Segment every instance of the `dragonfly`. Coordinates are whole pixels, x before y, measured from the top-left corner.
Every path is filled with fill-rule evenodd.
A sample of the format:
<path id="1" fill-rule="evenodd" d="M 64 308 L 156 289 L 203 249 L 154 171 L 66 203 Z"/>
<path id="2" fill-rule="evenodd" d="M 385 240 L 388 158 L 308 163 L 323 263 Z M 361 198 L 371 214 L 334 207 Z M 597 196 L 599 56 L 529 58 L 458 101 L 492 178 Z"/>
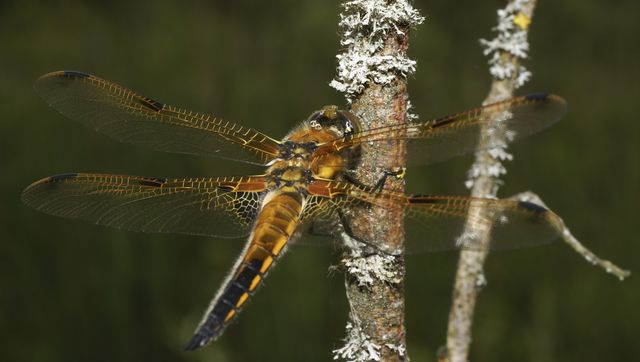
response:
<path id="1" fill-rule="evenodd" d="M 210 303 L 186 348 L 193 350 L 216 340 L 236 317 L 292 241 L 316 225 L 349 231 L 345 210 L 353 207 L 382 208 L 390 212 L 401 212 L 426 230 L 428 237 L 420 243 L 437 248 L 472 248 L 476 246 L 500 249 L 548 242 L 558 236 L 557 216 L 545 207 L 525 201 L 454 196 L 410 195 L 384 187 L 386 175 L 401 177 L 399 169 L 390 167 L 375 185 L 367 185 L 353 177 L 362 147 L 393 141 L 407 149 L 407 162 L 427 164 L 478 150 L 501 146 L 489 133 L 481 131 L 499 116 L 508 131 L 507 144 L 542 130 L 560 119 L 566 113 L 566 103 L 561 97 L 549 94 L 533 94 L 514 98 L 428 121 L 365 129 L 359 116 L 335 106 L 326 106 L 312 114 L 279 141 L 257 130 L 211 116 L 165 104 L 93 75 L 75 71 L 58 71 L 43 75 L 35 83 L 36 92 L 52 107 L 68 118 L 124 143 L 145 146 L 155 150 L 223 158 L 265 166 L 265 172 L 259 175 L 185 178 L 148 177 L 92 173 L 66 173 L 44 178 L 31 184 L 21 194 L 26 205 L 48 214 L 84 220 L 97 224 L 131 231 L 187 234 L 229 238 L 246 237 L 246 243 L 231 272 Z M 459 235 L 471 217 L 473 222 L 491 226 L 491 243 L 475 246 L 471 240 L 461 244 Z"/>

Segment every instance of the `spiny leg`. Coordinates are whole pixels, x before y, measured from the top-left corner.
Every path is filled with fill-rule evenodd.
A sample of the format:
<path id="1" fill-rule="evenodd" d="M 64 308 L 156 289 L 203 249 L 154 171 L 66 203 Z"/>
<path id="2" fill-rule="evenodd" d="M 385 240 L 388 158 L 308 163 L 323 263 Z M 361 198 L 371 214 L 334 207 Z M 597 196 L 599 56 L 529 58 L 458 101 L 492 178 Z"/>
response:
<path id="1" fill-rule="evenodd" d="M 343 239 L 343 242 L 353 242 L 357 243 L 356 249 L 363 252 L 363 257 L 367 257 L 373 255 L 381 253 L 386 254 L 390 254 L 373 243 L 362 238 L 358 236 L 354 233 L 349 220 L 345 214 L 343 210 L 339 209 L 337 211 L 342 229 L 342 231 L 349 239 Z"/>
<path id="2" fill-rule="evenodd" d="M 376 193 L 381 192 L 386 184 L 389 177 L 397 179 L 403 179 L 406 174 L 406 167 L 395 167 L 383 171 L 382 176 L 378 180 L 373 187 L 364 183 L 358 179 L 351 173 L 348 172 L 344 174 L 345 180 L 357 186 L 366 190 L 371 190 L 371 192 Z"/>

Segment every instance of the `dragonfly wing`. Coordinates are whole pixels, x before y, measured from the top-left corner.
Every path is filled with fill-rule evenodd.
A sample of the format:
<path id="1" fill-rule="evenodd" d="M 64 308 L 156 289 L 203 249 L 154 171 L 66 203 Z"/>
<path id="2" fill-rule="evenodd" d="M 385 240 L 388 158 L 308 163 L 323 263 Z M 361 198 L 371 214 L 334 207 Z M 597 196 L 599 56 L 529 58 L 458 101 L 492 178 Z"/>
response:
<path id="1" fill-rule="evenodd" d="M 405 212 L 408 234 L 415 245 L 409 248 L 415 250 L 479 249 L 505 250 L 525 247 L 547 243 L 557 239 L 562 231 L 560 219 L 555 213 L 539 205 L 523 201 L 504 199 L 490 199 L 463 197 L 429 196 L 411 196 L 406 198 Z M 484 243 L 484 232 L 490 233 L 488 245 Z"/>
<path id="2" fill-rule="evenodd" d="M 546 243 L 558 238 L 562 230 L 562 224 L 558 216 L 551 211 L 539 205 L 523 201 L 461 197 L 420 195 L 408 196 L 400 193 L 386 192 L 369 192 L 350 184 L 331 182 L 314 191 L 332 196 L 332 202 L 341 208 L 356 207 L 381 207 L 393 212 L 404 212 L 409 250 L 427 250 L 434 251 L 456 249 L 482 249 L 489 248 L 493 250 L 511 249 Z M 480 230 L 487 230 L 490 234 L 488 245 L 482 244 Z"/>
<path id="3" fill-rule="evenodd" d="M 263 177 L 167 179 L 100 174 L 72 173 L 45 178 L 32 184 L 23 191 L 22 201 L 29 206 L 49 214 L 88 221 L 105 226 L 134 231 L 166 233 L 176 233 L 225 237 L 236 237 L 248 235 L 267 188 Z"/>
<path id="4" fill-rule="evenodd" d="M 375 147 L 380 142 L 390 142 L 405 143 L 407 151 L 407 164 L 426 164 L 445 160 L 452 157 L 511 143 L 542 130 L 559 120 L 566 112 L 566 102 L 561 97 L 547 94 L 533 94 L 515 98 L 425 122 L 418 122 L 371 129 L 354 134 L 350 137 L 333 141 L 333 148 L 340 149 L 362 144 L 366 147 Z"/>
<path id="5" fill-rule="evenodd" d="M 58 71 L 41 76 L 35 83 L 35 89 L 46 102 L 65 116 L 86 126 L 123 142 L 149 147 L 157 150 L 211 156 L 232 159 L 257 164 L 265 164 L 274 159 L 279 153 L 279 142 L 255 130 L 209 116 L 167 105 L 136 93 L 128 89 L 95 76 L 73 71 Z"/>
<path id="6" fill-rule="evenodd" d="M 340 231 L 339 216 L 335 201 L 331 199 L 313 195 L 309 195 L 306 199 L 305 207 L 300 219 L 296 237 L 292 239 L 292 243 L 296 245 L 304 245 L 323 246 L 334 241 L 337 235 Z"/>

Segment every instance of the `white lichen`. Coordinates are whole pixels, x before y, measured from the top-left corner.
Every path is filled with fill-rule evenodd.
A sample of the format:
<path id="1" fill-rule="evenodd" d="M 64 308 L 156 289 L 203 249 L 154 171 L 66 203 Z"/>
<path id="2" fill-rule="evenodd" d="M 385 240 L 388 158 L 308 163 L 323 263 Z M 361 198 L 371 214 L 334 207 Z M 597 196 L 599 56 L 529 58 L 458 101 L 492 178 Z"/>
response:
<path id="1" fill-rule="evenodd" d="M 503 146 L 499 147 L 497 147 L 491 148 L 487 151 L 492 158 L 503 161 L 510 161 L 513 159 L 513 155 L 507 152 Z"/>
<path id="2" fill-rule="evenodd" d="M 412 111 L 414 107 L 410 100 L 407 100 L 407 108 L 406 112 L 407 116 L 407 121 L 411 122 L 416 121 L 420 118 L 419 117 L 415 112 L 414 114 Z"/>
<path id="3" fill-rule="evenodd" d="M 392 351 L 396 352 L 398 356 L 402 357 L 406 357 L 406 347 L 403 345 L 397 345 L 389 343 L 385 344 L 385 347 Z"/>
<path id="4" fill-rule="evenodd" d="M 505 111 L 491 120 L 491 124 L 484 131 L 483 142 L 491 147 L 477 151 L 486 157 L 480 157 L 476 156 L 476 160 L 467 173 L 467 179 L 465 182 L 465 188 L 472 189 L 476 181 L 480 178 L 490 177 L 495 179 L 494 187 L 486 197 L 495 197 L 498 189 L 502 182 L 498 179 L 508 172 L 501 162 L 513 160 L 513 155 L 507 152 L 508 143 L 514 140 L 515 136 L 515 131 L 508 129 L 508 120 L 514 116 L 511 112 Z"/>
<path id="5" fill-rule="evenodd" d="M 338 62 L 337 77 L 330 82 L 330 86 L 345 94 L 346 98 L 350 102 L 371 82 L 382 85 L 390 83 L 399 76 L 405 77 L 415 71 L 416 62 L 401 54 L 382 54 L 385 40 L 391 32 L 401 35 L 405 34 L 402 29 L 413 27 L 423 22 L 424 18 L 411 5 L 407 0 L 400 0 L 389 3 L 384 0 L 354 0 L 343 3 L 344 12 L 340 15 L 339 24 L 342 30 L 341 44 L 344 48 L 343 52 L 337 55 Z"/>
<path id="6" fill-rule="evenodd" d="M 531 73 L 523 65 L 514 62 L 502 56 L 505 52 L 510 54 L 519 59 L 526 59 L 529 48 L 529 44 L 527 40 L 527 31 L 529 20 L 523 12 L 524 8 L 531 0 L 516 0 L 510 2 L 505 8 L 498 10 L 498 24 L 493 30 L 498 33 L 495 38 L 490 40 L 482 39 L 479 41 L 484 48 L 484 54 L 490 56 L 489 62 L 491 75 L 496 79 L 506 79 L 515 78 L 515 87 L 519 88 L 530 79 Z"/>
<path id="7" fill-rule="evenodd" d="M 483 272 L 481 272 L 476 275 L 475 283 L 475 287 L 478 288 L 482 288 L 488 285 L 488 281 L 486 277 Z"/>
<path id="8" fill-rule="evenodd" d="M 378 55 L 370 55 L 356 47 L 351 47 L 343 53 L 336 56 L 339 62 L 338 69 L 338 77 L 330 82 L 330 86 L 347 95 L 349 100 L 361 92 L 369 82 L 374 82 L 378 84 L 388 84 L 397 77 L 397 73 L 404 77 L 415 71 L 415 66 L 416 62 L 404 56 Z"/>
<path id="9" fill-rule="evenodd" d="M 399 284 L 402 280 L 402 275 L 397 269 L 397 261 L 395 256 L 388 254 L 378 254 L 378 253 L 367 255 L 359 248 L 350 249 L 348 256 L 342 259 L 342 264 L 348 273 L 356 279 L 359 286 L 366 287 L 373 285 L 376 281 L 392 284 Z"/>
<path id="10" fill-rule="evenodd" d="M 478 241 L 480 234 L 476 232 L 474 228 L 465 228 L 461 235 L 457 238 L 455 243 L 456 247 L 461 249 L 468 248 L 478 245 Z"/>
<path id="11" fill-rule="evenodd" d="M 347 334 L 344 340 L 345 345 L 339 349 L 333 350 L 333 359 L 336 360 L 341 359 L 350 362 L 380 361 L 381 358 L 380 353 L 381 346 L 376 344 L 371 341 L 369 336 L 365 333 L 361 327 L 359 318 L 352 312 L 350 316 L 351 321 L 347 322 L 346 328 Z"/>

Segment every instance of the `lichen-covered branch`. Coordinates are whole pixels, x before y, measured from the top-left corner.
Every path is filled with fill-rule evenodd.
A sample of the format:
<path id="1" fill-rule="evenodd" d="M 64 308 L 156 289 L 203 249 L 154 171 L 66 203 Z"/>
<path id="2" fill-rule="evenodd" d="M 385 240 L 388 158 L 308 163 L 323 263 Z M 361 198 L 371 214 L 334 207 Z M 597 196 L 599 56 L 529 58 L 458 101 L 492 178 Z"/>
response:
<path id="1" fill-rule="evenodd" d="M 404 320 L 404 302 L 403 215 L 380 209 L 363 209 L 353 208 L 345 213 L 351 230 L 356 237 L 380 245 L 388 252 L 383 255 L 374 249 L 361 248 L 362 243 L 345 241 L 349 247 L 341 260 L 346 274 L 346 291 L 351 311 L 344 346 L 334 351 L 334 358 L 350 361 L 403 361 L 408 359 L 406 354 Z M 338 63 L 337 76 L 330 85 L 343 93 L 351 105 L 351 111 L 361 119 L 363 128 L 372 128 L 406 122 L 409 105 L 406 84 L 406 76 L 415 70 L 415 63 L 406 56 L 409 29 L 421 23 L 423 19 L 407 0 L 353 0 L 343 2 L 343 11 L 340 18 L 342 52 L 337 55 Z M 391 165 L 398 166 L 403 164 L 404 149 L 398 149 L 396 142 L 380 143 L 374 150 L 364 146 L 356 176 L 361 182 L 373 185 Z M 403 181 L 393 179 L 388 181 L 385 187 L 403 190 Z M 345 239 L 351 238 L 345 234 Z"/>
<path id="2" fill-rule="evenodd" d="M 497 36 L 491 40 L 481 40 L 485 55 L 489 56 L 490 73 L 493 77 L 491 88 L 484 102 L 491 103 L 512 97 L 514 90 L 520 87 L 531 77 L 531 73 L 521 64 L 529 49 L 527 38 L 536 0 L 511 0 L 505 8 L 498 10 L 499 23 L 495 29 Z M 488 249 L 481 250 L 463 250 L 460 255 L 454 287 L 448 326 L 446 346 L 439 356 L 441 361 L 454 362 L 467 362 L 472 336 L 473 316 L 478 295 L 486 281 L 483 271 L 484 264 L 488 255 Z M 502 162 L 512 160 L 513 156 L 506 151 L 507 141 L 502 142 L 492 142 L 501 146 L 477 152 L 475 160 L 468 173 L 468 179 L 465 184 L 470 189 L 472 197 L 496 197 L 498 189 L 502 184 L 501 176 L 507 172 Z M 588 261 L 623 279 L 631 274 L 621 269 L 609 261 L 600 259 L 575 239 L 560 217 L 554 214 L 554 223 L 563 239 Z M 479 237 L 481 244 L 489 244 L 490 229 L 478 230 L 477 225 L 470 225 L 464 230 L 463 235 L 471 233 Z M 531 201 L 543 205 L 542 201 L 533 193 L 527 193 L 517 196 L 521 201 Z M 506 132 L 493 132 L 499 137 L 503 137 Z"/>
<path id="3" fill-rule="evenodd" d="M 498 10 L 499 25 L 494 29 L 498 35 L 492 40 L 481 40 L 481 44 L 485 46 L 485 55 L 490 56 L 490 72 L 494 79 L 484 103 L 490 103 L 512 97 L 514 90 L 528 80 L 532 74 L 521 65 L 521 60 L 526 58 L 529 47 L 527 40 L 528 28 L 535 6 L 536 0 L 511 0 L 505 8 Z M 477 296 L 486 282 L 483 269 L 488 253 L 488 249 L 480 250 L 463 250 L 460 254 L 455 280 L 447 333 L 446 349 L 442 355 L 442 360 L 450 362 L 467 362 L 472 336 L 472 326 Z M 471 193 L 472 197 L 495 197 L 502 182 L 500 178 L 507 171 L 501 163 L 513 158 L 506 150 L 506 139 L 502 146 L 477 152 L 475 160 L 469 171 L 466 186 L 472 189 Z M 466 230 L 473 226 L 469 225 L 463 233 L 478 235 L 480 242 L 489 245 L 490 229 L 478 230 Z"/>

